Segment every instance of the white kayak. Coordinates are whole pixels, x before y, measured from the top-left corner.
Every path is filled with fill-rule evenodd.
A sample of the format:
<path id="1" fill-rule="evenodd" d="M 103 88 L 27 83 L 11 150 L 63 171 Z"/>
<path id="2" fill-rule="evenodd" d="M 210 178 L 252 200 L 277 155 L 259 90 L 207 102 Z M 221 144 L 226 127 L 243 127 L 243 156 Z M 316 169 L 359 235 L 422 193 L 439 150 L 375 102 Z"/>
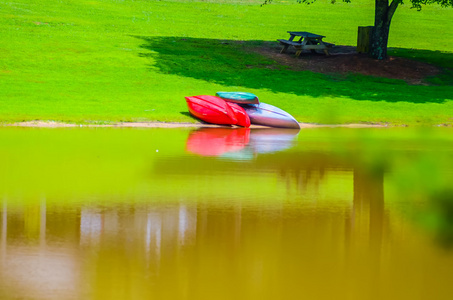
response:
<path id="1" fill-rule="evenodd" d="M 295 118 L 285 111 L 272 105 L 260 102 L 262 103 L 256 104 L 241 104 L 241 105 L 249 116 L 251 124 L 273 127 L 284 128 L 289 128 L 300 129 L 300 125 Z"/>

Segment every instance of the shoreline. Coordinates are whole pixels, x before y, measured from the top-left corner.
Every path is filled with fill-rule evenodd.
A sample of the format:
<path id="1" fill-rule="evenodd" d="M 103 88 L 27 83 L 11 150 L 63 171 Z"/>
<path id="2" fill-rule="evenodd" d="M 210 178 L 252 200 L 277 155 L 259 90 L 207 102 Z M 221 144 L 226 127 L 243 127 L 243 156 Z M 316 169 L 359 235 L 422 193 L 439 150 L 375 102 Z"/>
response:
<path id="1" fill-rule="evenodd" d="M 106 127 L 129 128 L 177 128 L 204 127 L 221 128 L 230 127 L 221 125 L 202 123 L 194 123 L 148 122 L 123 122 L 112 124 L 76 124 L 51 121 L 27 121 L 25 122 L 21 122 L 5 124 L 0 124 L 0 127 L 25 127 L 48 128 L 64 128 L 87 127 Z M 333 127 L 356 128 L 388 127 L 387 125 L 375 124 L 329 124 L 299 123 L 301 128 L 316 128 Z M 269 127 L 257 125 L 251 125 L 250 128 L 269 128 Z"/>

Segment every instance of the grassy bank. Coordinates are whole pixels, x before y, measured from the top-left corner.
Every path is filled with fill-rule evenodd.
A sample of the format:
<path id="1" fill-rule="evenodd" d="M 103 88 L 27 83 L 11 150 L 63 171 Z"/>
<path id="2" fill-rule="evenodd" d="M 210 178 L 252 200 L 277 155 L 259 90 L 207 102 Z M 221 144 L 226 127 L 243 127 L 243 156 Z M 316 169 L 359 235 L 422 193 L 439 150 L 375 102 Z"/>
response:
<path id="1" fill-rule="evenodd" d="M 358 75 L 339 76 L 319 74 L 306 71 L 292 71 L 279 65 L 275 62 L 251 51 L 279 38 L 286 38 L 286 30 L 305 30 L 325 35 L 327 41 L 340 45 L 355 45 L 357 37 L 357 26 L 372 25 L 374 1 L 359 0 L 349 4 L 320 1 L 313 5 L 307 6 L 288 1 L 260 7 L 261 1 L 204 1 L 60 0 L 18 0 L 4 3 L 0 9 L 0 121 L 9 122 L 40 119 L 73 122 L 161 121 L 195 122 L 187 113 L 184 95 L 212 94 L 220 90 L 242 90 L 255 93 L 265 102 L 279 106 L 294 115 L 300 122 L 337 123 L 362 122 L 386 122 L 394 124 L 453 124 L 453 51 L 453 39 L 451 34 L 453 10 L 435 6 L 424 8 L 421 13 L 409 9 L 408 5 L 399 8 L 393 20 L 389 44 L 392 54 L 423 60 L 441 66 L 444 73 L 429 79 L 430 85 L 410 85 L 402 81 Z"/>

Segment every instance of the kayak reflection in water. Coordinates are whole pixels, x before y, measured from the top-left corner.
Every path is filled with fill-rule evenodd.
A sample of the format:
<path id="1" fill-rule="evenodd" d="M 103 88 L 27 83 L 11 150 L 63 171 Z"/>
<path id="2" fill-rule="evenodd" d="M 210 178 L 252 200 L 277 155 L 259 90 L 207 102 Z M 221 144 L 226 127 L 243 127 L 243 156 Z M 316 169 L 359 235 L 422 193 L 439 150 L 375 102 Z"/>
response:
<path id="1" fill-rule="evenodd" d="M 270 153 L 281 151 L 292 147 L 294 139 L 298 135 L 299 130 L 290 129 L 270 128 L 200 128 L 190 133 L 186 143 L 186 151 L 195 154 L 203 156 L 210 156 L 244 160 L 251 159 L 257 154 Z"/>

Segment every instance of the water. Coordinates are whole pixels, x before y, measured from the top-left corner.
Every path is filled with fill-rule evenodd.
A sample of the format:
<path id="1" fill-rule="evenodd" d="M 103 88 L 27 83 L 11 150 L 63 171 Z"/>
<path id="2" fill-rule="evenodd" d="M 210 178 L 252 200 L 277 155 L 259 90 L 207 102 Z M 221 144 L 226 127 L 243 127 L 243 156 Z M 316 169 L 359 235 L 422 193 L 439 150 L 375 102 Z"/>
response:
<path id="1" fill-rule="evenodd" d="M 414 130 L 405 128 L 353 129 L 329 128 L 304 129 L 300 131 L 268 129 L 134 129 L 104 128 L 68 129 L 0 128 L 0 299 L 318 299 L 450 299 L 453 264 L 453 195 L 451 184 L 453 177 L 453 137 L 451 129 Z"/>

